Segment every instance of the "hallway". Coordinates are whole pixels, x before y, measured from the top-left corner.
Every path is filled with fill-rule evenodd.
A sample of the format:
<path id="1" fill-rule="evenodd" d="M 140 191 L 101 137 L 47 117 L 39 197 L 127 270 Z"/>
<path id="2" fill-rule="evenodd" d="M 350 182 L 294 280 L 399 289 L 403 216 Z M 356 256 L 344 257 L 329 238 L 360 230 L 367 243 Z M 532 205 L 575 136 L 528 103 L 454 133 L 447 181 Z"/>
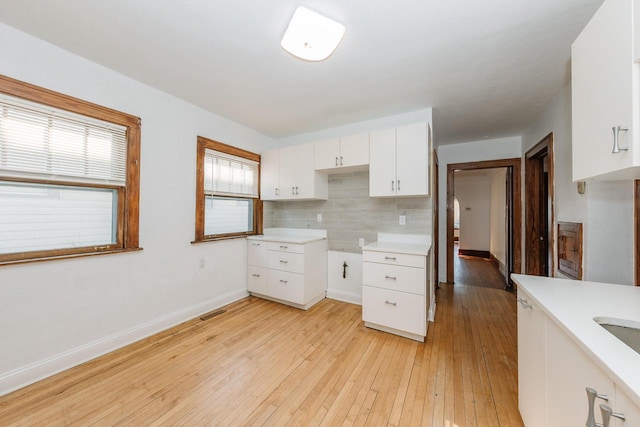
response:
<path id="1" fill-rule="evenodd" d="M 498 289 L 503 289 L 505 285 L 505 278 L 499 270 L 495 263 L 488 259 L 479 257 L 460 255 L 458 253 L 458 244 L 454 244 L 454 284 L 460 284 Z"/>

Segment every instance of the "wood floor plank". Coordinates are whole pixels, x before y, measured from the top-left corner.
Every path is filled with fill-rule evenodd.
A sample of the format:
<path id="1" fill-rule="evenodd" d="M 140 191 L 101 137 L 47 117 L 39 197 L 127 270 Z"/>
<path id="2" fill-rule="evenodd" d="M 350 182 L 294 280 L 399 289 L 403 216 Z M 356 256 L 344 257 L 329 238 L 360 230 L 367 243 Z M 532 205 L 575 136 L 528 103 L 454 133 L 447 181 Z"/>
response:
<path id="1" fill-rule="evenodd" d="M 288 425 L 489 426 L 522 426 L 517 407 L 517 367 L 515 295 L 495 288 L 443 284 L 438 291 L 436 321 L 431 324 L 424 344 L 364 327 L 359 306 L 325 299 L 307 312 L 251 297 L 228 306 L 226 313 L 206 321 L 192 320 L 0 398 L 0 426 L 90 425 L 230 425 Z"/>

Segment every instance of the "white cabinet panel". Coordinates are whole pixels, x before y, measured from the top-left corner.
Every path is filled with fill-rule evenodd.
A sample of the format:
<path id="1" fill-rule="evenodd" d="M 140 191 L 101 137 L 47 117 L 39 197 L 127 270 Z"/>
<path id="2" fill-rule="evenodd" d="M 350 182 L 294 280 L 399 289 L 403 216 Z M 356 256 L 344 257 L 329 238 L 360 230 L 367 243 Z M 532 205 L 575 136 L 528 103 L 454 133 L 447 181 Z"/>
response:
<path id="1" fill-rule="evenodd" d="M 253 266 L 266 267 L 267 265 L 267 242 L 252 241 L 248 240 L 248 264 Z"/>
<path id="2" fill-rule="evenodd" d="M 403 126 L 397 128 L 396 145 L 396 170 L 397 183 L 396 188 L 398 196 L 428 195 L 428 179 L 429 159 L 427 137 L 427 127 L 426 123 L 417 123 Z"/>
<path id="3" fill-rule="evenodd" d="M 385 264 L 371 263 L 364 263 L 363 268 L 363 283 L 372 286 L 405 292 L 420 295 L 425 295 L 426 279 L 425 269 L 421 268 L 409 267 Z"/>
<path id="4" fill-rule="evenodd" d="M 281 242 L 268 242 L 267 245 L 268 250 L 273 251 L 287 252 L 303 254 L 304 252 L 305 244 L 300 244 Z"/>
<path id="5" fill-rule="evenodd" d="M 548 426 L 572 426 L 584 425 L 587 419 L 589 410 L 586 391 L 586 387 L 591 387 L 601 394 L 607 395 L 610 400 L 606 403 L 613 408 L 617 408 L 614 401 L 614 384 L 600 368 L 552 321 L 547 321 L 547 411 Z M 604 400 L 596 399 L 594 415 L 597 423 L 602 423 L 599 406 Z"/>
<path id="6" fill-rule="evenodd" d="M 334 138 L 329 140 L 317 141 L 314 143 L 315 153 L 315 169 L 317 170 L 332 169 L 340 166 L 340 138 Z"/>
<path id="7" fill-rule="evenodd" d="M 426 316 L 424 304 L 422 298 L 418 298 L 412 294 L 374 287 L 365 285 L 363 288 L 363 321 L 383 325 L 395 329 L 423 336 L 426 334 Z"/>
<path id="8" fill-rule="evenodd" d="M 615 412 L 623 414 L 625 418 L 625 420 L 614 419 L 615 422 L 610 425 L 617 427 L 623 427 L 640 426 L 640 407 L 635 404 L 620 388 L 616 386 L 616 394 L 615 407 L 611 407 Z"/>
<path id="9" fill-rule="evenodd" d="M 263 294 L 267 293 L 267 281 L 268 269 L 264 267 L 260 267 L 248 265 L 248 274 L 247 289 L 249 292 L 253 292 Z"/>
<path id="10" fill-rule="evenodd" d="M 261 154 L 261 200 L 278 200 L 280 191 L 280 181 L 279 150 L 270 150 Z"/>
<path id="11" fill-rule="evenodd" d="M 369 176 L 370 182 L 370 197 L 396 196 L 395 188 L 396 170 L 395 160 L 396 154 L 395 144 L 396 134 L 396 128 L 371 132 L 370 137 L 370 172 Z"/>
<path id="12" fill-rule="evenodd" d="M 304 273 L 304 255 L 300 254 L 274 251 L 268 251 L 268 263 L 267 265 L 269 269 L 273 269 L 298 273 Z"/>
<path id="13" fill-rule="evenodd" d="M 639 174 L 633 170 L 621 171 L 640 165 L 640 156 L 638 144 L 638 84 L 637 80 L 638 66 L 634 64 L 633 39 L 633 0 L 606 0 L 572 45 L 572 143 L 573 181 L 597 177 L 604 179 L 621 177 L 620 173 Z M 613 126 L 629 129 L 619 133 L 620 146 L 629 149 L 613 155 Z"/>
<path id="14" fill-rule="evenodd" d="M 300 274 L 275 270 L 269 270 L 268 275 L 267 295 L 280 300 L 292 302 L 298 304 L 304 304 L 304 277 Z"/>
<path id="15" fill-rule="evenodd" d="M 518 406 L 525 426 L 547 426 L 547 418 L 546 404 L 547 398 L 546 335 L 545 314 L 534 304 L 526 293 L 518 289 L 518 300 L 523 302 L 517 305 L 518 349 Z"/>
<path id="16" fill-rule="evenodd" d="M 423 122 L 402 126 L 397 128 L 371 132 L 370 137 L 370 197 L 411 196 L 425 196 L 429 194 L 428 185 L 429 160 L 427 133 L 427 122 Z"/>
<path id="17" fill-rule="evenodd" d="M 376 251 L 367 250 L 363 252 L 363 261 L 379 263 L 384 263 L 394 265 L 400 265 L 421 268 L 426 268 L 426 259 L 424 256 L 407 254 Z"/>
<path id="18" fill-rule="evenodd" d="M 365 133 L 340 137 L 340 166 L 345 168 L 352 167 L 365 166 L 369 164 L 369 132 Z"/>

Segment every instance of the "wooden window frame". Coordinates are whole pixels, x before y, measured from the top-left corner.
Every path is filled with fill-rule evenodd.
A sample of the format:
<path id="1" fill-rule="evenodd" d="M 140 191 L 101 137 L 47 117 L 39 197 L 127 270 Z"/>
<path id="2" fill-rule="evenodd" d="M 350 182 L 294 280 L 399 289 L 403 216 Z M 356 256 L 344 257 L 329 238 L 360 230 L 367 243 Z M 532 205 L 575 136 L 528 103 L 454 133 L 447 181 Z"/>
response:
<path id="1" fill-rule="evenodd" d="M 138 117 L 21 81 L 0 75 L 0 92 L 15 97 L 126 127 L 127 131 L 126 183 L 124 187 L 95 184 L 89 184 L 67 181 L 57 181 L 33 179 L 19 179 L 0 176 L 1 181 L 8 181 L 60 186 L 114 189 L 118 191 L 118 212 L 116 236 L 116 243 L 108 245 L 15 253 L 0 255 L 0 265 L 6 265 L 40 261 L 142 250 L 139 246 L 139 209 L 140 173 L 141 119 Z"/>
<path id="2" fill-rule="evenodd" d="M 195 225 L 195 240 L 191 243 L 196 243 L 246 237 L 252 235 L 262 234 L 263 221 L 262 220 L 262 202 L 260 198 L 251 198 L 253 201 L 253 230 L 249 232 L 232 233 L 213 235 L 205 235 L 205 208 L 204 185 L 204 169 L 205 151 L 208 149 L 254 161 L 258 163 L 258 195 L 260 192 L 260 155 L 249 151 L 200 136 L 197 136 L 197 142 L 196 165 L 196 202 Z M 227 196 L 230 198 L 244 198 L 236 196 Z M 226 196 L 215 196 L 218 197 L 228 197 Z"/>

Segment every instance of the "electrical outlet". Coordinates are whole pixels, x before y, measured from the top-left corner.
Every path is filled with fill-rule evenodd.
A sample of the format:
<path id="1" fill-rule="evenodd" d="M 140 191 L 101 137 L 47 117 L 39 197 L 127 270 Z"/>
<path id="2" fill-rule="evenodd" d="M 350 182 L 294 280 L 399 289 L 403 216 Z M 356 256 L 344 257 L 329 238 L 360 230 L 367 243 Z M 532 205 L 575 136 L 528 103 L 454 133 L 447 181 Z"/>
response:
<path id="1" fill-rule="evenodd" d="M 406 223 L 406 216 L 404 215 L 400 215 L 399 218 L 399 225 L 405 225 Z"/>
<path id="2" fill-rule="evenodd" d="M 358 245 L 360 245 L 358 246 L 362 248 L 364 245 L 365 239 L 363 238 L 359 238 Z"/>
<path id="3" fill-rule="evenodd" d="M 205 268 L 205 262 L 204 258 L 200 258 L 199 261 L 199 268 Z"/>
<path id="4" fill-rule="evenodd" d="M 322 222 L 322 215 L 323 214 L 319 213 L 317 215 L 317 222 Z"/>

